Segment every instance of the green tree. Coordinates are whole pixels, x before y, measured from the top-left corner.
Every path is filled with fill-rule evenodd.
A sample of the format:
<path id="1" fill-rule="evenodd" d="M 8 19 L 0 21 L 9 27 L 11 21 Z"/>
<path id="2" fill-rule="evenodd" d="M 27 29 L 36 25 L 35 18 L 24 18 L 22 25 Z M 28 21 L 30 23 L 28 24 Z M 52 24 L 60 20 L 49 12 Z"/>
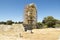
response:
<path id="1" fill-rule="evenodd" d="M 48 26 L 49 27 L 54 27 L 54 26 L 56 23 L 56 19 L 53 18 L 55 17 L 49 16 L 47 17 L 45 17 L 42 22 L 44 24 Z"/>
<path id="2" fill-rule="evenodd" d="M 4 21 L 0 22 L 0 24 L 6 24 L 6 22 L 2 22 Z"/>
<path id="3" fill-rule="evenodd" d="M 5 23 L 8 25 L 12 25 L 14 22 L 11 20 L 9 20 Z"/>
<path id="4" fill-rule="evenodd" d="M 39 23 L 38 21 L 37 26 L 38 29 L 43 28 L 43 25 L 40 21 Z"/>

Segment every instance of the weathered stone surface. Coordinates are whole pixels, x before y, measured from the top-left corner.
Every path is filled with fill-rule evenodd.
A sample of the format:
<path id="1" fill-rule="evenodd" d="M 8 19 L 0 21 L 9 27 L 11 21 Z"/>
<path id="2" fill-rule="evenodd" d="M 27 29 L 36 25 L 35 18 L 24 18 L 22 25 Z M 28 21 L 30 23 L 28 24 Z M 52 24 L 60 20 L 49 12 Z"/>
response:
<path id="1" fill-rule="evenodd" d="M 12 25 L 0 25 L 0 31 L 7 31 L 11 30 L 17 32 L 23 32 L 24 30 L 23 24 L 14 24 Z"/>
<path id="2" fill-rule="evenodd" d="M 28 29 L 31 25 L 32 28 L 36 28 L 37 18 L 37 12 L 36 7 L 34 3 L 30 3 L 32 4 L 28 4 L 25 8 L 24 13 L 24 22 L 22 22 L 26 25 L 28 25 Z"/>

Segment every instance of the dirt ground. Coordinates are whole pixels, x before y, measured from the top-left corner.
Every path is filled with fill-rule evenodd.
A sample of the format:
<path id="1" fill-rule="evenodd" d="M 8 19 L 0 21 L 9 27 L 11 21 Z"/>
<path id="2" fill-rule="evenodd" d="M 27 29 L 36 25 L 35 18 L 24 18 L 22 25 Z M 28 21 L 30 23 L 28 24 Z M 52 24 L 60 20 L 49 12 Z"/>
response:
<path id="1" fill-rule="evenodd" d="M 31 30 L 33 31 L 32 35 L 30 32 L 15 32 L 11 30 L 7 31 L 8 32 L 4 32 L 0 31 L 0 40 L 60 40 L 60 28 L 46 28 L 44 29 L 35 29 Z"/>

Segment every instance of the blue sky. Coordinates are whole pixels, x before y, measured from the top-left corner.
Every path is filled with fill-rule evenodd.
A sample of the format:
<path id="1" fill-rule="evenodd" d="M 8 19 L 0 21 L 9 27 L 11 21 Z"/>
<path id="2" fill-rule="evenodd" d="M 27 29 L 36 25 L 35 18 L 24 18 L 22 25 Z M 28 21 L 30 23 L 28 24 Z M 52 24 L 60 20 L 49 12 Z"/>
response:
<path id="1" fill-rule="evenodd" d="M 57 19 L 60 19 L 60 0 L 0 0 L 0 21 L 5 21 L 9 20 L 18 21 L 23 21 L 23 19 L 24 9 L 25 5 L 32 3 L 35 3 L 37 10 L 37 15 L 38 15 L 37 19 L 38 21 L 42 21 L 44 17 L 48 16 L 52 16 Z"/>

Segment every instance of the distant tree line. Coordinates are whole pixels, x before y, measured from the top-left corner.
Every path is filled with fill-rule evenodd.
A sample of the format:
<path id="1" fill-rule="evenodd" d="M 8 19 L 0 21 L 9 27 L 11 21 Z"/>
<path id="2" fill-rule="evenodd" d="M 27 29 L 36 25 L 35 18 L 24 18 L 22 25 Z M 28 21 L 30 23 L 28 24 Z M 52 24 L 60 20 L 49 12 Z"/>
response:
<path id="1" fill-rule="evenodd" d="M 48 17 L 43 17 L 45 18 L 41 21 L 43 22 L 37 22 L 37 27 L 38 29 L 43 28 L 59 28 L 60 26 L 60 20 L 56 19 L 55 18 L 51 16 L 46 16 Z M 10 25 L 15 24 L 22 24 L 24 22 L 14 22 L 11 20 L 7 20 L 6 22 L 2 21 L 1 23 L 0 21 L 0 24 Z"/>
<path id="2" fill-rule="evenodd" d="M 60 26 L 60 20 L 56 19 L 55 18 L 51 16 L 46 16 L 48 17 L 43 17 L 45 18 L 41 21 L 43 22 L 37 22 L 37 28 L 59 28 Z"/>
<path id="3" fill-rule="evenodd" d="M 24 22 L 14 22 L 11 20 L 7 20 L 6 22 L 2 21 L 1 23 L 0 21 L 0 24 L 9 25 L 16 24 L 20 24 Z"/>

